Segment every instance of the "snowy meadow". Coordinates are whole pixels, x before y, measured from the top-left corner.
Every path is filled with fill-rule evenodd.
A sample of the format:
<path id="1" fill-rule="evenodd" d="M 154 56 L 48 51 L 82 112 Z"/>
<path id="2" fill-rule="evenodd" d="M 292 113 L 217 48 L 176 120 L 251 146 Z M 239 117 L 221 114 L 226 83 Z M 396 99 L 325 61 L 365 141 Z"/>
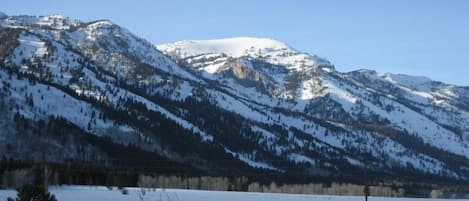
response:
<path id="1" fill-rule="evenodd" d="M 236 192 L 216 191 L 189 190 L 171 189 L 152 189 L 130 188 L 121 189 L 96 186 L 52 186 L 48 190 L 55 195 L 58 201 L 321 201 L 325 200 L 330 201 L 358 201 L 364 200 L 364 197 L 358 196 L 344 196 L 322 195 L 283 194 L 269 193 Z M 369 197 L 369 201 L 422 201 L 428 199 L 416 198 L 395 198 L 373 197 Z M 9 197 L 16 197 L 16 191 L 11 189 L 9 190 L 0 190 L 0 200 L 5 200 Z M 430 199 L 433 201 L 454 201 L 458 199 Z"/>

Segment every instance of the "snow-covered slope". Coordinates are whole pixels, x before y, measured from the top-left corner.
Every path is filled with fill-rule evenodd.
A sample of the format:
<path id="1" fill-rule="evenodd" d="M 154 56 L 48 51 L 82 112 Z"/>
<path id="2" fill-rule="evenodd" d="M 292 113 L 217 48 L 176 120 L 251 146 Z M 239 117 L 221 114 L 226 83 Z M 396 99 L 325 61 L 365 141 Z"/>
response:
<path id="1" fill-rule="evenodd" d="M 128 194 L 124 195 L 121 191 L 116 188 L 112 189 L 100 186 L 52 186 L 48 189 L 58 200 L 65 201 L 116 201 L 139 200 L 153 200 L 156 198 L 161 201 L 169 201 L 173 200 L 188 201 L 218 201 L 222 200 L 227 201 L 299 201 L 322 201 L 326 200 L 333 201 L 360 201 L 364 199 L 363 196 L 348 196 L 326 195 L 300 194 L 272 193 L 239 192 L 229 191 L 216 191 L 194 190 L 170 189 L 153 189 L 127 188 Z M 462 201 L 462 199 L 435 199 L 413 198 L 402 198 L 380 197 L 370 196 L 370 200 L 383 201 Z M 9 197 L 16 197 L 16 191 L 7 189 L 0 191 L 0 199 L 5 200 Z"/>
<path id="2" fill-rule="evenodd" d="M 26 131 L 34 137 L 33 132 L 47 124 L 69 122 L 76 130 L 99 137 L 109 137 L 115 143 L 123 145 L 131 144 L 145 151 L 189 164 L 200 170 L 218 173 L 225 171 L 244 173 L 258 169 L 268 172 L 327 176 L 335 173 L 350 178 L 368 162 L 367 168 L 384 176 L 405 175 L 412 173 L 416 177 L 430 175 L 440 178 L 468 179 L 469 167 L 469 91 L 467 87 L 454 86 L 421 78 L 403 75 L 379 74 L 369 69 L 345 73 L 336 71 L 331 63 L 325 59 L 298 51 L 279 41 L 259 38 L 239 38 L 187 41 L 155 46 L 108 20 L 83 22 L 54 14 L 54 16 L 8 16 L 0 21 L 1 103 L 10 107 L 0 107 L 1 125 L 6 132 L 0 136 L 0 152 L 9 157 L 17 157 L 18 152 L 24 152 L 24 158 L 35 151 L 26 141 L 10 137 Z M 92 150 L 100 150 L 90 144 L 86 156 L 78 155 L 78 146 L 63 146 L 54 137 L 46 135 L 44 144 L 50 143 L 51 152 L 69 152 L 66 158 L 51 155 L 51 160 L 62 160 L 77 157 L 81 160 L 93 160 Z M 34 126 L 21 128 L 25 122 Z M 17 144 L 9 151 L 6 145 Z M 109 157 L 99 154 L 94 159 Z"/>
<path id="3" fill-rule="evenodd" d="M 192 74 L 182 69 L 161 53 L 152 45 L 146 41 L 137 37 L 126 30 L 108 21 L 101 21 L 85 23 L 76 20 L 72 23 L 64 16 L 13 16 L 4 19 L 0 28 L 2 39 L 11 43 L 6 45 L 5 54 L 7 55 L 2 62 L 0 75 L 4 81 L 0 85 L 6 94 L 2 100 L 16 102 L 17 110 L 2 111 L 12 115 L 16 113 L 27 119 L 34 121 L 56 117 L 62 118 L 84 130 L 99 136 L 109 136 L 121 144 L 138 143 L 148 150 L 160 150 L 160 145 L 156 143 L 154 137 L 142 132 L 140 128 L 118 118 L 110 116 L 106 117 L 105 110 L 116 111 L 126 110 L 129 104 L 145 104 L 143 110 L 154 113 L 169 121 L 173 122 L 184 131 L 193 133 L 200 137 L 201 141 L 209 141 L 213 139 L 210 135 L 191 123 L 181 118 L 149 99 L 155 94 L 172 91 L 168 81 L 180 79 L 179 83 L 183 85 L 197 80 Z M 149 87 L 147 92 L 142 92 L 136 89 L 145 86 Z M 170 94 L 175 98 L 187 96 L 183 94 Z M 26 102 L 31 103 L 25 106 Z M 57 157 L 53 156 L 54 161 Z"/>
<path id="4" fill-rule="evenodd" d="M 466 123 L 468 119 L 466 112 L 467 97 L 456 96 L 456 91 L 467 93 L 467 88 L 448 85 L 422 77 L 388 74 L 380 75 L 373 71 L 363 70 L 346 73 L 337 72 L 329 61 L 300 52 L 283 43 L 271 39 L 249 38 L 229 38 L 203 41 L 198 40 L 194 41 L 189 40 L 156 46 L 162 51 L 180 64 L 194 68 L 207 78 L 214 80 L 253 110 L 239 113 L 255 121 L 269 123 L 269 119 L 278 118 L 278 122 L 288 127 L 294 127 L 316 136 L 321 140 L 335 147 L 346 150 L 352 147 L 361 147 L 360 142 L 365 143 L 368 150 L 378 155 L 384 155 L 396 164 L 411 164 L 418 169 L 438 172 L 444 170 L 439 168 L 432 170 L 427 167 L 438 167 L 435 162 L 445 157 L 432 154 L 427 151 L 415 150 L 415 146 L 439 150 L 457 155 L 467 162 L 469 153 L 469 130 Z M 307 118 L 320 118 L 344 129 L 348 137 L 338 134 L 332 138 L 325 135 L 319 137 L 317 133 L 326 132 L 316 129 L 308 129 L 309 124 L 315 125 L 314 121 L 308 122 Z M 223 107 L 234 112 L 239 111 L 240 106 L 231 106 L 223 99 L 216 99 Z M 304 116 L 293 117 L 278 115 L 278 108 Z M 369 133 L 365 140 L 363 133 Z M 256 111 L 264 111 L 256 116 Z M 308 162 L 309 158 L 302 160 Z M 297 159 L 303 157 L 291 157 Z"/>
<path id="5" fill-rule="evenodd" d="M 182 55 L 192 56 L 196 55 L 212 53 L 219 53 L 221 52 L 233 57 L 240 57 L 249 53 L 255 50 L 269 50 L 290 49 L 287 45 L 278 41 L 272 39 L 260 38 L 240 37 L 238 38 L 219 39 L 211 40 L 192 40 L 182 41 L 171 44 L 167 44 L 158 46 L 158 48 L 167 51 L 180 51 Z"/>
<path id="6" fill-rule="evenodd" d="M 178 57 L 185 58 L 209 55 L 221 53 L 229 57 L 237 58 L 245 56 L 256 58 L 260 58 L 273 64 L 282 65 L 299 70 L 301 70 L 307 66 L 325 66 L 332 67 L 329 61 L 321 58 L 296 51 L 284 43 L 273 39 L 246 37 L 239 37 L 237 38 L 233 38 L 209 40 L 186 40 L 168 44 L 158 45 L 157 48 L 170 55 L 177 55 Z"/>

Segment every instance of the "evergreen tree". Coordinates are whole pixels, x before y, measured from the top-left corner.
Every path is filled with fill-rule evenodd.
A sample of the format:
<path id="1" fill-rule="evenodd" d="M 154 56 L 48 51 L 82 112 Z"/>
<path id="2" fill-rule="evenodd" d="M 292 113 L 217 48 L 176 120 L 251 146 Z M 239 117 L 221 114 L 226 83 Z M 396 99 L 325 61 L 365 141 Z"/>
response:
<path id="1" fill-rule="evenodd" d="M 10 198 L 7 199 L 7 201 L 57 201 L 57 200 L 54 195 L 48 192 L 47 192 L 46 188 L 42 186 L 27 185 L 23 187 L 18 189 L 17 190 L 17 197 L 16 199 Z"/>

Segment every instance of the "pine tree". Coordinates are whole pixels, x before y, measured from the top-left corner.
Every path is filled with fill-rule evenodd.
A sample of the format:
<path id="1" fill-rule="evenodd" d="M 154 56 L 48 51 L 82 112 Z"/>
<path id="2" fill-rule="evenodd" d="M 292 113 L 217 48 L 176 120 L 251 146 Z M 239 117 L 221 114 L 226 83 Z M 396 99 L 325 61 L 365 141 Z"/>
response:
<path id="1" fill-rule="evenodd" d="M 23 187 L 18 189 L 17 190 L 17 197 L 16 199 L 10 198 L 7 199 L 7 201 L 57 201 L 54 195 L 48 192 L 47 192 L 46 188 L 42 186 L 27 185 Z"/>

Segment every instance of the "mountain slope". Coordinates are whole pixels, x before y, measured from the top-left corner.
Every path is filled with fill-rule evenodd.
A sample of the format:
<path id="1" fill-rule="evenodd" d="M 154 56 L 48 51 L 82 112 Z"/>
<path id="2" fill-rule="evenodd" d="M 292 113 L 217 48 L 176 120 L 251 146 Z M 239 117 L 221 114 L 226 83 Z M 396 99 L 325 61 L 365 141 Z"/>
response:
<path id="1" fill-rule="evenodd" d="M 346 73 L 337 72 L 329 62 L 296 51 L 285 45 L 269 45 L 273 44 L 283 44 L 269 39 L 245 38 L 235 38 L 212 41 L 185 41 L 156 46 L 161 50 L 183 65 L 191 66 L 200 71 L 207 78 L 217 80 L 219 84 L 240 97 L 249 99 L 251 106 L 266 111 L 266 106 L 302 114 L 310 118 L 322 119 L 346 129 L 353 134 L 341 140 L 341 145 L 324 137 L 319 138 L 339 148 L 354 149 L 348 146 L 362 149 L 354 138 L 362 138 L 362 132 L 371 132 L 366 146 L 376 146 L 368 150 L 402 165 L 411 164 L 419 169 L 428 170 L 434 160 L 446 160 L 446 156 L 432 153 L 441 151 L 447 152 L 462 161 L 467 161 L 468 152 L 467 111 L 464 105 L 467 100 L 467 88 L 448 85 L 422 78 L 403 75 L 379 75 L 375 72 L 363 70 Z M 301 121 L 283 121 L 290 126 L 305 130 L 306 122 L 302 118 Z M 245 79 L 256 82 L 258 85 L 246 85 Z M 420 157 L 431 164 L 423 162 L 415 163 L 415 159 Z M 263 44 L 256 48 L 249 48 L 251 44 Z M 404 152 L 411 152 L 410 156 L 402 157 Z M 232 47 L 232 41 L 237 41 L 237 46 Z M 229 44 L 219 49 L 220 43 Z M 232 70 L 231 76 L 223 72 Z M 393 142 L 382 143 L 385 139 Z M 240 46 L 248 49 L 240 51 Z M 233 64 L 232 60 L 241 61 Z M 215 65 L 219 70 L 213 71 Z M 264 83 L 268 83 L 274 87 L 270 87 Z M 242 71 L 236 75 L 236 71 Z"/>
<path id="2" fill-rule="evenodd" d="M 409 177 L 420 180 L 422 176 L 466 180 L 469 172 L 468 146 L 468 89 L 404 75 L 382 75 L 366 70 L 343 73 L 336 71 L 331 63 L 325 59 L 300 52 L 283 43 L 272 39 L 250 38 L 238 38 L 201 41 L 185 41 L 155 46 L 107 20 L 84 22 L 56 15 L 52 16 L 7 16 L 0 21 L 1 97 L 1 124 L 0 149 L 6 158 L 44 158 L 58 162 L 70 159 L 85 161 L 131 161 L 136 159 L 115 155 L 104 142 L 114 143 L 120 150 L 129 146 L 157 158 L 190 166 L 190 168 L 210 174 L 264 175 L 269 174 L 338 177 L 358 180 L 362 168 L 367 167 L 375 178 Z M 59 133 L 55 135 L 50 134 L 50 127 L 62 127 L 74 130 L 74 134 Z M 64 156 L 58 155 L 58 151 L 68 153 Z M 151 166 L 163 166 L 157 163 Z"/>

